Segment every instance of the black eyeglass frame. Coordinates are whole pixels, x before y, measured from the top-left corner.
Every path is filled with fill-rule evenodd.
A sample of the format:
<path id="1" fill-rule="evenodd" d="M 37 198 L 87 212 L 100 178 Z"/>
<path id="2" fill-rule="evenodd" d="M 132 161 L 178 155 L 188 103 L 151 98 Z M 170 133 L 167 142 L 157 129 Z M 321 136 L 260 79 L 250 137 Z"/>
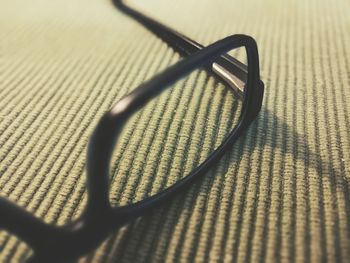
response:
<path id="1" fill-rule="evenodd" d="M 194 180 L 198 179 L 215 164 L 218 160 L 233 144 L 255 118 L 261 109 L 264 87 L 259 75 L 259 64 L 257 46 L 253 38 L 243 35 L 234 35 L 219 41 L 194 53 L 142 84 L 114 105 L 100 120 L 91 137 L 88 148 L 87 165 L 87 190 L 88 198 L 87 205 L 82 215 L 75 221 L 63 226 L 58 226 L 47 224 L 27 211 L 4 198 L 0 198 L 0 229 L 5 229 L 27 243 L 35 251 L 29 262 L 52 262 L 78 258 L 98 247 L 107 237 L 111 232 L 163 203 L 170 201 L 175 194 L 188 188 Z M 219 147 L 214 150 L 209 157 L 189 174 L 173 185 L 161 192 L 133 204 L 120 207 L 112 207 L 109 201 L 109 165 L 115 143 L 122 127 L 130 116 L 174 82 L 200 67 L 208 68 L 230 50 L 240 47 L 245 47 L 247 52 L 248 68 L 241 115 L 237 126 L 226 138 Z"/>

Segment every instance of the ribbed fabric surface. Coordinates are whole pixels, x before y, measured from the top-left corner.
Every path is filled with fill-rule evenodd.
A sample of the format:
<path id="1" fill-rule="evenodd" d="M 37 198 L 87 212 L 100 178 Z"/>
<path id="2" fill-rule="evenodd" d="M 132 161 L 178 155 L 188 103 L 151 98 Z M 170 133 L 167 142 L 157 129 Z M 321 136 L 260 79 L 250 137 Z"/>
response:
<path id="1" fill-rule="evenodd" d="M 241 33 L 253 36 L 257 41 L 260 55 L 261 77 L 265 84 L 265 95 L 261 113 L 244 135 L 205 177 L 168 205 L 160 208 L 115 232 L 92 254 L 82 258 L 81 262 L 278 262 L 348 262 L 350 258 L 350 33 L 350 2 L 345 0 L 277 1 L 193 1 L 133 1 L 134 6 L 205 45 L 232 34 Z M 98 120 L 111 105 L 138 85 L 180 59 L 167 45 L 130 18 L 117 11 L 109 1 L 12 1 L 2 1 L 0 13 L 0 193 L 46 221 L 62 225 L 79 216 L 86 202 L 85 184 L 86 180 L 85 165 L 87 142 Z M 204 73 L 196 73 L 187 79 L 188 91 L 174 90 L 135 117 L 132 128 L 126 131 L 112 163 L 111 200 L 114 205 L 131 202 L 161 188 L 198 162 L 199 143 L 192 151 L 185 147 L 188 137 L 175 137 L 179 129 L 193 131 L 206 142 L 204 149 L 209 151 L 222 135 L 215 127 L 220 120 L 228 126 L 234 103 L 223 87 Z M 0 235 L 0 262 L 22 262 L 31 254 L 30 249 L 15 237 L 3 231 Z M 174 170 L 175 177 L 167 177 L 168 168 L 155 162 L 159 156 L 166 158 L 185 170 Z M 145 170 L 152 174 L 156 169 L 160 174 L 138 184 L 138 175 Z M 193 119 L 193 126 L 181 125 L 181 118 L 185 115 Z M 170 151 L 158 151 L 165 139 L 170 143 Z"/>

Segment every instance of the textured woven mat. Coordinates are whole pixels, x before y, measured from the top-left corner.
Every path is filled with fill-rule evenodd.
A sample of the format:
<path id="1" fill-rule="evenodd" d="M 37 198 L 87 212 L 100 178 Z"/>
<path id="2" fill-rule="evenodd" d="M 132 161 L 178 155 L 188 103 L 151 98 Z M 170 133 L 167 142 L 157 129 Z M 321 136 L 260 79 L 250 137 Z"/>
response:
<path id="1" fill-rule="evenodd" d="M 258 42 L 261 64 L 261 75 L 266 87 L 262 110 L 258 118 L 240 140 L 206 177 L 168 206 L 156 210 L 113 234 L 99 249 L 82 260 L 88 262 L 202 261 L 273 262 L 318 262 L 322 261 L 345 262 L 350 259 L 350 74 L 350 2 L 345 0 L 281 1 L 162 1 L 150 0 L 139 2 L 134 5 L 203 44 L 208 44 L 226 36 L 237 33 L 252 35 Z M 1 1 L 0 25 L 0 193 L 47 221 L 62 224 L 78 216 L 85 203 L 85 161 L 88 138 L 102 113 L 126 93 L 146 79 L 180 59 L 170 48 L 134 21 L 120 13 L 107 1 L 11 1 Z M 125 179 L 133 164 L 132 158 L 135 151 L 132 134 L 125 140 L 125 155 L 123 161 L 115 162 L 121 177 L 111 183 L 115 203 L 127 201 L 138 195 L 136 188 L 120 185 L 118 180 Z M 3 231 L 0 235 L 0 262 L 21 262 L 31 253 L 26 245 Z M 201 84 L 209 88 L 216 83 L 205 81 L 205 75 L 191 79 L 193 85 Z M 166 134 L 168 118 L 162 118 L 162 132 Z M 196 95 L 208 103 L 210 98 L 201 93 Z M 158 177 L 149 185 L 155 185 L 165 178 Z M 149 154 L 157 156 L 156 148 L 149 148 Z M 206 117 L 199 112 L 192 118 L 200 119 Z M 171 100 L 164 107 L 175 107 Z M 136 164 L 143 166 L 142 160 L 135 160 Z"/>

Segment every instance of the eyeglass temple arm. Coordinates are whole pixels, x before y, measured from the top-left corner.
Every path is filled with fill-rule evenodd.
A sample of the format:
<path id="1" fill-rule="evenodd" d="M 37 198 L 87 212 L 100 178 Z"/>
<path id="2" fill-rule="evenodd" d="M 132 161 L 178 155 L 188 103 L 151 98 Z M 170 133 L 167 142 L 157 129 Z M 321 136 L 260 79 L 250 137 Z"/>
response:
<path id="1" fill-rule="evenodd" d="M 203 48 L 203 46 L 197 42 L 186 36 L 143 14 L 131 8 L 125 4 L 123 0 L 112 0 L 114 4 L 119 10 L 132 17 L 164 41 L 176 51 L 180 53 L 183 56 L 187 56 L 194 53 Z M 225 54 L 220 57 L 213 63 L 211 67 L 207 67 L 208 70 L 218 76 L 222 80 L 232 87 L 238 94 L 242 96 L 244 92 L 244 88 L 247 80 L 247 66 L 236 59 L 229 55 Z"/>

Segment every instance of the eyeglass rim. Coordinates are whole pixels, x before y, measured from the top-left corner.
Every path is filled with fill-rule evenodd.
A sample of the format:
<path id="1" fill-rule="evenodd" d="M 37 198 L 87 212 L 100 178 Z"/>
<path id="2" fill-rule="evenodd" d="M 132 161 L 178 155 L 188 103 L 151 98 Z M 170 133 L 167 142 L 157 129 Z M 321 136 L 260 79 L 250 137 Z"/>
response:
<path id="1" fill-rule="evenodd" d="M 141 107 L 135 101 L 141 100 L 146 102 L 147 88 L 154 89 L 157 87 L 162 91 L 169 87 L 171 83 L 179 79 L 182 76 L 174 74 L 174 79 L 167 78 L 166 73 L 177 69 L 185 64 L 195 65 L 192 69 L 187 71 L 186 74 L 208 63 L 206 59 L 213 63 L 216 59 L 206 55 L 212 52 L 221 55 L 222 46 L 234 43 L 242 43 L 239 47 L 245 47 L 247 51 L 248 63 L 248 75 L 246 91 L 243 102 L 241 114 L 237 126 L 232 130 L 221 144 L 196 168 L 176 183 L 157 194 L 153 195 L 135 203 L 114 208 L 116 214 L 129 217 L 133 209 L 140 213 L 140 209 L 149 209 L 152 203 L 160 201 L 161 198 L 167 198 L 173 191 L 175 192 L 203 173 L 205 173 L 224 152 L 232 145 L 255 118 L 261 109 L 264 85 L 259 76 L 259 66 L 257 46 L 254 39 L 245 35 L 233 35 L 217 42 L 207 47 L 204 52 L 199 51 L 198 56 L 202 55 L 205 57 L 196 66 L 194 63 L 196 57 L 193 54 L 190 59 L 185 59 L 140 86 L 117 103 L 112 108 L 104 117 L 116 122 L 118 118 L 128 119 L 125 115 L 129 116 L 128 111 L 134 112 Z M 92 162 L 97 155 L 97 151 L 91 150 L 88 159 Z M 114 111 L 120 103 L 124 104 L 125 100 L 131 103 L 127 106 L 123 105 L 121 111 Z M 88 165 L 88 172 L 92 177 L 94 170 L 100 171 L 91 167 L 90 174 Z M 95 182 L 90 185 L 97 192 L 97 185 Z M 105 202 L 109 201 L 109 196 L 104 196 Z M 96 197 L 96 194 L 92 194 L 90 200 Z M 107 136 L 100 135 L 96 135 L 102 138 Z M 102 202 L 96 206 L 104 205 Z M 94 147 L 93 141 L 91 146 Z M 131 220 L 129 218 L 125 221 Z"/>

